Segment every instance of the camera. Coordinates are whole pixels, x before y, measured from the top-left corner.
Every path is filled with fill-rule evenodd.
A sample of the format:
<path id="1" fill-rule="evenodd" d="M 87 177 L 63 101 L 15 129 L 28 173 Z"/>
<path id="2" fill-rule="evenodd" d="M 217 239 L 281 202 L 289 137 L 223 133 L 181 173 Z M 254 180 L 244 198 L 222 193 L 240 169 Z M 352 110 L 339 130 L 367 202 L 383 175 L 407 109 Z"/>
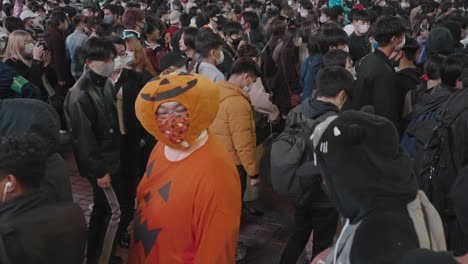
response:
<path id="1" fill-rule="evenodd" d="M 38 44 L 38 46 L 42 46 L 44 50 L 48 50 L 49 49 L 48 44 L 44 41 L 40 41 Z"/>

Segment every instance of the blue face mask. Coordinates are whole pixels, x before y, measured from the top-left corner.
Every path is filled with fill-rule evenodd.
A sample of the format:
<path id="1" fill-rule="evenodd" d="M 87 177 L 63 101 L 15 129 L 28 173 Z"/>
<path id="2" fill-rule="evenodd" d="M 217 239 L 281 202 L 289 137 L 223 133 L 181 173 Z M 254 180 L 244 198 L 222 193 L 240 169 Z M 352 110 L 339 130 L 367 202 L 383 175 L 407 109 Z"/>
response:
<path id="1" fill-rule="evenodd" d="M 374 49 L 378 49 L 379 46 L 377 42 L 375 42 L 374 41 L 373 46 Z"/>
<path id="2" fill-rule="evenodd" d="M 115 18 L 111 15 L 109 16 L 104 16 L 103 22 L 106 24 L 112 24 L 114 19 Z"/>

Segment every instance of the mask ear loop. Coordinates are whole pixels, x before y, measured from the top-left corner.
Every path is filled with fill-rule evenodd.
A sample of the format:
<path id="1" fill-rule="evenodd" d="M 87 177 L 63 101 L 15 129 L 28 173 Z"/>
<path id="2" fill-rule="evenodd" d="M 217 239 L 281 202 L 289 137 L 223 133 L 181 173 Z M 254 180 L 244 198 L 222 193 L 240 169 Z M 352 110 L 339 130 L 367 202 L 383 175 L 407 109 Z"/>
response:
<path id="1" fill-rule="evenodd" d="M 7 182 L 4 187 L 3 194 L 2 202 L 4 202 L 6 198 L 7 190 L 8 188 L 12 186 L 12 183 L 11 182 Z"/>

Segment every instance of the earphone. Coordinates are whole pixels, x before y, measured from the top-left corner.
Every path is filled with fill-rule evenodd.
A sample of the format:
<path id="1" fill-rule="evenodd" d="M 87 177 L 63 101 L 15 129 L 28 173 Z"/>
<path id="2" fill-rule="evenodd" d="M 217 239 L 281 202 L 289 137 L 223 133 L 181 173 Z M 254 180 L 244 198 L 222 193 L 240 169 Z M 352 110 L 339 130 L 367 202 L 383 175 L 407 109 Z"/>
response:
<path id="1" fill-rule="evenodd" d="M 11 182 L 7 182 L 5 185 L 3 192 L 3 195 L 2 202 L 4 202 L 6 197 L 7 191 L 7 189 L 11 187 L 12 185 L 12 183 Z"/>

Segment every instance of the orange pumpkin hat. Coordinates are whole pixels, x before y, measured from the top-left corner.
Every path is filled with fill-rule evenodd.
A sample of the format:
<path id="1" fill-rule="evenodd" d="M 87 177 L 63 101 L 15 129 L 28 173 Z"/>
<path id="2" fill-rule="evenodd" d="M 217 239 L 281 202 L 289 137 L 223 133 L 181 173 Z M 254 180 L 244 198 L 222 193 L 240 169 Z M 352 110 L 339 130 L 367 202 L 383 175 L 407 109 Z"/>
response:
<path id="1" fill-rule="evenodd" d="M 219 89 L 214 82 L 202 75 L 196 74 L 181 73 L 177 75 L 163 75 L 152 80 L 142 89 L 136 101 L 135 108 L 137 117 L 145 129 L 157 139 L 172 148 L 179 149 L 183 149 L 188 147 L 169 142 L 158 127 L 156 116 L 157 111 L 160 105 L 166 102 L 175 101 L 183 105 L 188 109 L 189 117 L 189 129 L 184 139 L 190 147 L 202 132 L 209 127 L 217 115 L 220 100 Z"/>

